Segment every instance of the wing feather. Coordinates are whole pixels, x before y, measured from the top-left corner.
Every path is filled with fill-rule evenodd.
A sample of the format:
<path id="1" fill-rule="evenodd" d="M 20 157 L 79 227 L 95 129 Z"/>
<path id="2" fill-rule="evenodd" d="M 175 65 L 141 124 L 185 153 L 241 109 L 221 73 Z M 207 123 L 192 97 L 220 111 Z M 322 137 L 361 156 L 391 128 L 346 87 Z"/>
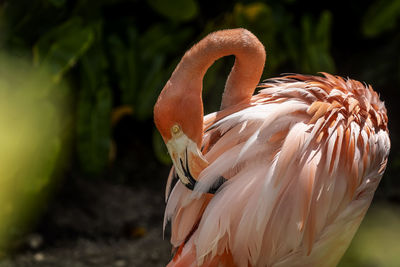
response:
<path id="1" fill-rule="evenodd" d="M 172 243 L 176 246 L 183 244 L 189 237 L 195 249 L 198 265 L 209 262 L 212 258 L 230 251 L 236 266 L 271 266 L 275 267 L 294 266 L 335 266 L 351 240 L 367 209 L 385 168 L 390 147 L 390 142 L 385 124 L 387 119 L 384 108 L 372 90 L 360 84 L 328 75 L 321 77 L 295 75 L 276 79 L 264 85 L 265 89 L 252 98 L 252 105 L 233 107 L 231 113 L 224 111 L 205 117 L 204 154 L 210 165 L 200 173 L 199 180 L 193 192 L 177 183 L 171 193 L 166 210 L 166 220 L 173 220 Z M 214 196 L 205 193 L 220 175 L 227 179 Z"/>

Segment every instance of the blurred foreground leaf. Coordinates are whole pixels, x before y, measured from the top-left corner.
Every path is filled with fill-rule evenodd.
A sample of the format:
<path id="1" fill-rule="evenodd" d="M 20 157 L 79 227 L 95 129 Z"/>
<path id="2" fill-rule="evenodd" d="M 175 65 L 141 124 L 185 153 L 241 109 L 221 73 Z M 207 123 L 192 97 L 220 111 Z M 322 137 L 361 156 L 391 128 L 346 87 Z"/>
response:
<path id="1" fill-rule="evenodd" d="M 63 92 L 61 84 L 53 91 L 47 91 L 48 94 L 44 94 L 42 88 L 48 88 L 54 86 L 49 75 L 45 75 L 43 71 L 37 71 L 21 59 L 0 55 L 0 123 L 1 127 L 0 134 L 0 219 L 0 252 L 4 252 L 16 244 L 16 240 L 29 229 L 33 220 L 40 212 L 54 182 L 53 176 L 60 158 L 63 132 L 65 121 L 63 117 L 64 100 L 56 94 Z"/>

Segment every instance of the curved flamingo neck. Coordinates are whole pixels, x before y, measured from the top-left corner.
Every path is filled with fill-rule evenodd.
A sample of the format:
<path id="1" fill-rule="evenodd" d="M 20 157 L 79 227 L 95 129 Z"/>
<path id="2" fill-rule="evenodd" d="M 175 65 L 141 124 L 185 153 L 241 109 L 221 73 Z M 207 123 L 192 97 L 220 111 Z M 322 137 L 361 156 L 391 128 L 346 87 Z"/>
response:
<path id="1" fill-rule="evenodd" d="M 220 31 L 210 34 L 194 46 L 185 54 L 161 92 L 154 109 L 154 119 L 158 129 L 166 142 L 172 138 L 171 129 L 173 125 L 178 124 L 189 139 L 195 142 L 199 148 L 201 147 L 203 132 L 203 115 L 202 88 L 203 78 L 208 68 L 213 64 L 215 60 L 228 55 L 233 55 L 237 58 L 227 80 L 224 93 L 222 97 L 221 109 L 240 103 L 249 103 L 252 95 L 261 77 L 266 57 L 264 47 L 252 33 L 244 29 L 233 29 Z"/>
<path id="2" fill-rule="evenodd" d="M 215 32 L 210 34 L 186 52 L 184 56 L 172 75 L 170 81 L 175 81 L 182 85 L 177 88 L 185 91 L 181 93 L 190 94 L 201 95 L 203 78 L 208 68 L 218 59 L 225 56 L 231 55 L 235 55 L 235 62 L 226 83 L 221 105 L 221 109 L 243 102 L 249 102 L 255 88 L 259 82 L 263 71 L 266 55 L 264 47 L 258 39 L 250 32 L 244 29 L 233 29 Z M 187 87 L 194 91 L 188 92 Z"/>

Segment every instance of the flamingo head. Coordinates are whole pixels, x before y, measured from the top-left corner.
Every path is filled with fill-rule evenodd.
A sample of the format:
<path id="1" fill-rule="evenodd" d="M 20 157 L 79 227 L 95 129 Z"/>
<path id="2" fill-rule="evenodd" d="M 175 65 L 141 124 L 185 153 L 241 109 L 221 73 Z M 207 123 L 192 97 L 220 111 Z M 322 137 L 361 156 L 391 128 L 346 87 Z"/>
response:
<path id="1" fill-rule="evenodd" d="M 174 165 L 177 174 L 179 178 L 187 187 L 191 188 L 195 185 L 195 180 L 203 169 L 208 165 L 200 150 L 203 132 L 203 107 L 200 93 L 196 95 L 196 89 L 180 86 L 170 80 L 163 89 L 154 108 L 154 121 L 166 145 Z"/>

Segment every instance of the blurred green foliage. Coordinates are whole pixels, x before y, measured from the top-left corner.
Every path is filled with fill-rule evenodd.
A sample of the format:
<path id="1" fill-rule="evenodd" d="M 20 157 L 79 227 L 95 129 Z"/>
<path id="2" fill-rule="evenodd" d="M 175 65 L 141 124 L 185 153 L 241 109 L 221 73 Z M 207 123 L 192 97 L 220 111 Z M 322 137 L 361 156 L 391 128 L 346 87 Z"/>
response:
<path id="1" fill-rule="evenodd" d="M 392 0 L 377 0 L 370 6 L 363 18 L 363 31 L 365 35 L 369 37 L 373 37 L 390 30 L 393 30 L 398 22 L 398 18 L 400 17 L 400 1 Z"/>
<path id="2" fill-rule="evenodd" d="M 54 85 L 45 67 L 33 68 L 31 62 L 27 63 L 24 59 L 0 54 L 0 123 L 1 127 L 0 136 L 0 216 L 1 220 L 0 227 L 0 256 L 12 246 L 17 246 L 22 234 L 29 230 L 32 222 L 42 210 L 55 182 L 54 175 L 60 163 L 63 142 L 65 142 L 65 128 L 68 124 L 66 87 L 62 84 Z"/>

